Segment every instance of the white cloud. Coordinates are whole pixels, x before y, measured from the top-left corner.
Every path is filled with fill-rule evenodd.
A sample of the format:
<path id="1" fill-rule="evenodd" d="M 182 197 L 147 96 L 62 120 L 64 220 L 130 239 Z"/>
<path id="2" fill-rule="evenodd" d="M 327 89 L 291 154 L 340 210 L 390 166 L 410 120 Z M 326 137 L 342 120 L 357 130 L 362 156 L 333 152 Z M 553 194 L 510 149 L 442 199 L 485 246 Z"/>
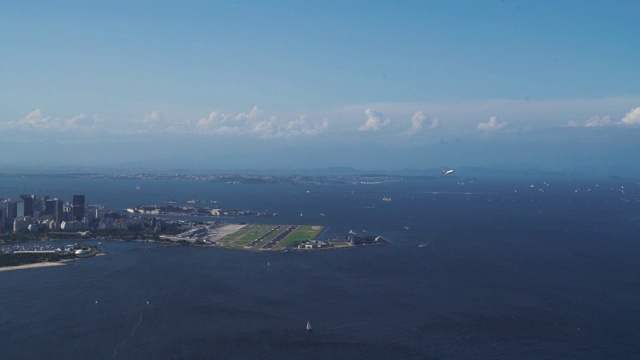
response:
<path id="1" fill-rule="evenodd" d="M 15 121 L 0 122 L 0 129 L 17 130 L 29 130 L 55 132 L 69 131 L 76 129 L 86 131 L 96 128 L 102 121 L 102 116 L 94 114 L 92 115 L 82 113 L 65 120 L 55 117 L 45 115 L 43 109 L 35 109 L 29 113 L 22 119 Z"/>
<path id="2" fill-rule="evenodd" d="M 586 121 L 584 126 L 587 127 L 593 127 L 606 126 L 613 125 L 613 123 L 610 118 L 609 116 L 599 117 L 595 116 L 597 117 L 593 117 Z"/>
<path id="3" fill-rule="evenodd" d="M 324 118 L 321 122 L 313 123 L 308 122 L 308 117 L 305 113 L 297 119 L 292 121 L 288 122 L 285 127 L 287 137 L 300 136 L 311 136 L 318 135 L 322 133 L 328 129 L 328 119 Z"/>
<path id="4" fill-rule="evenodd" d="M 615 123 L 611 121 L 610 117 L 608 116 L 601 117 L 595 116 L 583 122 L 581 121 L 571 120 L 566 123 L 566 127 L 597 127 L 615 125 Z"/>
<path id="5" fill-rule="evenodd" d="M 631 125 L 640 124 L 640 107 L 637 107 L 628 112 L 622 119 L 621 121 L 617 122 L 612 121 L 610 116 L 605 116 L 601 117 L 595 116 L 583 122 L 574 120 L 571 120 L 566 123 L 566 126 L 571 127 L 593 127 L 612 126 Z"/>
<path id="6" fill-rule="evenodd" d="M 255 121 L 250 123 L 250 130 L 257 135 L 261 137 L 273 137 L 275 132 L 277 133 L 276 117 L 272 117 L 264 120 Z"/>
<path id="7" fill-rule="evenodd" d="M 81 129 L 85 130 L 94 129 L 98 127 L 103 121 L 103 117 L 98 115 L 90 115 L 82 113 L 69 119 L 65 121 L 64 127 L 66 130 L 75 129 Z"/>
<path id="8" fill-rule="evenodd" d="M 632 98 L 588 100 L 542 101 L 519 101 L 497 100 L 473 102 L 441 103 L 381 103 L 359 104 L 344 107 L 300 112 L 287 111 L 277 112 L 265 112 L 257 106 L 250 107 L 246 111 L 224 112 L 216 110 L 208 113 L 198 114 L 195 109 L 183 109 L 165 113 L 165 109 L 149 109 L 149 113 L 135 116 L 124 114 L 107 117 L 86 112 L 74 116 L 49 114 L 38 108 L 19 118 L 0 122 L 0 131 L 3 138 L 60 136 L 64 134 L 70 136 L 76 132 L 85 134 L 98 131 L 107 136 L 133 136 L 153 133 L 159 136 L 188 136 L 211 137 L 234 136 L 249 139 L 292 139 L 319 136 L 327 133 L 329 126 L 336 140 L 347 139 L 358 142 L 365 136 L 369 141 L 375 132 L 382 138 L 403 145 L 417 145 L 436 141 L 430 129 L 439 128 L 442 121 L 446 122 L 446 128 L 438 131 L 439 137 L 454 136 L 468 136 L 470 129 L 488 133 L 513 129 L 552 129 L 562 125 L 578 127 L 640 126 L 640 97 Z M 594 118 L 593 114 L 611 114 Z M 356 129 L 360 135 L 352 133 Z M 479 123 L 478 119 L 487 119 Z"/>
<path id="9" fill-rule="evenodd" d="M 264 112 L 261 110 L 256 106 L 255 105 L 249 113 L 241 113 L 236 116 L 236 120 L 244 120 L 246 119 L 253 120 L 257 119 L 262 116 Z"/>
<path id="10" fill-rule="evenodd" d="M 418 111 L 412 116 L 411 121 L 411 126 L 401 134 L 409 136 L 413 135 L 421 131 L 424 127 L 424 123 L 428 118 L 422 111 Z M 428 126 L 428 128 L 432 129 L 438 127 L 439 123 L 438 119 L 433 118 Z"/>
<path id="11" fill-rule="evenodd" d="M 418 111 L 412 116 L 411 121 L 411 127 L 405 131 L 406 136 L 407 135 L 412 135 L 420 131 L 423 127 L 423 122 L 428 118 L 420 111 Z"/>
<path id="12" fill-rule="evenodd" d="M 19 121 L 20 124 L 30 126 L 35 128 L 48 129 L 59 127 L 60 123 L 59 119 L 55 119 L 44 115 L 44 112 L 40 109 L 36 109 L 28 114 L 25 118 Z"/>
<path id="13" fill-rule="evenodd" d="M 583 121 L 571 120 L 567 121 L 566 126 L 571 127 L 594 127 L 609 126 L 619 124 L 612 121 L 610 116 L 605 116 L 601 117 L 599 116 L 595 116 L 587 120 Z"/>
<path id="14" fill-rule="evenodd" d="M 363 125 L 358 128 L 359 131 L 377 131 L 381 127 L 386 126 L 390 124 L 390 120 L 377 111 L 373 109 L 367 108 L 364 112 L 366 113 L 367 119 Z"/>
<path id="15" fill-rule="evenodd" d="M 195 125 L 195 130 L 199 132 L 208 133 L 231 133 L 238 129 L 236 126 L 231 126 L 225 125 L 231 118 L 231 117 L 221 112 L 217 111 L 212 111 L 208 117 L 199 119 Z"/>
<path id="16" fill-rule="evenodd" d="M 252 127 L 251 130 L 254 134 L 262 138 L 291 138 L 305 136 L 314 136 L 324 133 L 328 128 L 328 121 L 326 118 L 320 121 L 310 121 L 305 113 L 304 114 L 294 120 L 288 121 L 279 119 L 275 116 L 255 122 Z"/>
<path id="17" fill-rule="evenodd" d="M 507 121 L 498 121 L 496 117 L 492 116 L 487 122 L 482 122 L 477 125 L 477 129 L 479 130 L 488 131 L 493 131 L 500 130 L 506 127 L 507 125 Z"/>
<path id="18" fill-rule="evenodd" d="M 250 112 L 231 115 L 216 111 L 211 112 L 207 117 L 203 117 L 196 121 L 190 121 L 167 126 L 165 130 L 170 133 L 203 135 L 205 136 L 226 135 L 247 136 L 267 139 L 276 138 L 291 138 L 303 136 L 312 136 L 319 135 L 328 129 L 328 120 L 325 118 L 319 121 L 311 120 L 308 115 L 304 114 L 293 120 L 290 120 L 273 115 L 268 116 L 262 111 L 254 106 Z"/>
<path id="19" fill-rule="evenodd" d="M 640 124 L 640 107 L 636 107 L 627 113 L 624 117 L 621 122 L 624 124 L 629 124 L 627 125 L 636 124 Z"/>
<path id="20" fill-rule="evenodd" d="M 164 116 L 161 112 L 157 110 L 153 110 L 150 114 L 145 115 L 143 119 L 137 121 L 137 123 L 148 129 L 155 129 L 160 128 L 163 124 L 164 120 Z"/>

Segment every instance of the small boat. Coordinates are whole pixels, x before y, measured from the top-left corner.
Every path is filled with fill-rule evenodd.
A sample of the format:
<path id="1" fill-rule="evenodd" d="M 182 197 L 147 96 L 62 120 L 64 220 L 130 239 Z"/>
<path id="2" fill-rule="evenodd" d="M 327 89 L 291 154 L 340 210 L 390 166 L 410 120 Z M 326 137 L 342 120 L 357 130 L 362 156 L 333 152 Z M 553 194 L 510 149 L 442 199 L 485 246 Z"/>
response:
<path id="1" fill-rule="evenodd" d="M 407 226 L 404 227 L 405 230 L 409 230 L 410 228 Z"/>
<path id="2" fill-rule="evenodd" d="M 313 328 L 311 326 L 309 321 L 307 321 L 306 328 L 307 331 L 309 332 L 313 331 Z"/>

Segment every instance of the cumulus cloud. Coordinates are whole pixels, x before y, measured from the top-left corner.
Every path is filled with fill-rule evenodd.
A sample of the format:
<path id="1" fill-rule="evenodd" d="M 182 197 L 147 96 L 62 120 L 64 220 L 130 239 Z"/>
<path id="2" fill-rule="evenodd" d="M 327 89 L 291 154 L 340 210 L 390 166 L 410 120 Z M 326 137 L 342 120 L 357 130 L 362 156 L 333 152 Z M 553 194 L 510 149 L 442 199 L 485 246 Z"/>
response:
<path id="1" fill-rule="evenodd" d="M 226 124 L 231 120 L 230 116 L 218 111 L 212 111 L 208 117 L 204 117 L 198 120 L 195 124 L 195 131 L 202 133 L 232 133 L 237 131 L 240 129 L 232 124 Z"/>
<path id="2" fill-rule="evenodd" d="M 276 136 L 277 132 L 277 126 L 275 117 L 270 117 L 270 118 L 249 122 L 250 130 L 257 135 L 264 138 L 272 137 Z"/>
<path id="3" fill-rule="evenodd" d="M 615 125 L 615 123 L 611 120 L 609 116 L 599 117 L 595 116 L 585 121 L 581 121 L 571 120 L 567 122 L 566 126 L 571 127 L 597 127 Z"/>
<path id="4" fill-rule="evenodd" d="M 621 121 L 616 122 L 611 120 L 610 116 L 597 117 L 599 116 L 592 117 L 585 121 L 580 121 L 572 120 L 567 122 L 565 126 L 572 127 L 589 127 L 616 126 L 633 125 L 640 124 L 640 107 L 637 107 L 628 112 L 622 119 Z"/>
<path id="5" fill-rule="evenodd" d="M 636 107 L 629 112 L 625 115 L 621 122 L 624 124 L 630 125 L 635 124 L 640 124 L 640 107 Z"/>
<path id="6" fill-rule="evenodd" d="M 609 116 L 600 117 L 596 116 L 592 117 L 585 121 L 581 121 L 571 120 L 566 123 L 566 126 L 571 127 L 600 127 L 605 126 L 616 125 L 616 123 L 612 121 Z"/>
<path id="7" fill-rule="evenodd" d="M 160 128 L 163 124 L 164 120 L 164 116 L 161 112 L 157 110 L 153 110 L 152 112 L 146 115 L 136 123 L 141 124 L 143 128 L 150 129 L 155 129 Z"/>
<path id="8" fill-rule="evenodd" d="M 46 115 L 42 109 L 36 109 L 28 113 L 23 119 L 3 122 L 0 122 L 0 129 L 26 130 L 45 131 L 58 131 L 56 132 L 69 131 L 75 129 L 85 130 L 84 131 L 96 128 L 102 121 L 101 115 L 91 115 L 82 113 L 65 120 L 59 118 Z"/>
<path id="9" fill-rule="evenodd" d="M 8 121 L 3 123 L 2 127 L 7 129 L 40 130 L 60 130 L 62 127 L 62 123 L 60 119 L 45 115 L 43 109 L 35 109 L 29 113 L 22 119 L 15 121 Z"/>
<path id="10" fill-rule="evenodd" d="M 69 119 L 65 121 L 64 126 L 65 130 L 76 129 L 80 129 L 87 130 L 96 128 L 103 122 L 103 117 L 99 115 L 90 115 L 82 113 Z"/>
<path id="11" fill-rule="evenodd" d="M 255 105 L 249 113 L 241 113 L 236 116 L 236 120 L 244 120 L 246 119 L 253 120 L 257 119 L 262 116 L 264 112 L 261 110 L 256 106 Z"/>
<path id="12" fill-rule="evenodd" d="M 308 121 L 308 117 L 305 113 L 297 119 L 289 122 L 285 125 L 286 135 L 288 137 L 304 135 L 305 136 L 311 136 L 318 135 L 322 133 L 328 129 L 328 119 L 324 118 L 321 122 L 313 123 Z"/>
<path id="13" fill-rule="evenodd" d="M 307 115 L 305 114 L 294 120 L 289 121 L 280 119 L 275 116 L 257 121 L 255 121 L 250 129 L 257 136 L 264 138 L 291 138 L 303 136 L 312 136 L 319 135 L 328 129 L 328 121 L 326 118 L 320 121 L 310 121 Z"/>
<path id="14" fill-rule="evenodd" d="M 412 116 L 411 121 L 411 126 L 407 130 L 402 133 L 405 135 L 410 136 L 415 134 L 423 130 L 424 126 L 424 122 L 430 119 L 425 115 L 424 115 L 422 111 L 418 111 Z M 438 127 L 439 123 L 438 119 L 434 118 L 430 122 L 427 127 L 431 129 Z"/>
<path id="15" fill-rule="evenodd" d="M 377 131 L 381 127 L 386 126 L 390 124 L 390 120 L 377 111 L 373 109 L 368 108 L 364 111 L 367 118 L 366 122 L 357 129 L 360 131 Z"/>
<path id="16" fill-rule="evenodd" d="M 612 125 L 613 123 L 608 115 L 603 117 L 593 117 L 586 121 L 584 125 L 586 127 L 595 127 Z"/>
<path id="17" fill-rule="evenodd" d="M 419 131 L 423 129 L 423 122 L 428 118 L 420 111 L 415 113 L 412 117 L 411 122 L 411 126 L 406 132 L 407 135 L 411 135 L 414 134 Z"/>
<path id="18" fill-rule="evenodd" d="M 494 131 L 504 129 L 507 125 L 507 121 L 498 121 L 496 117 L 492 116 L 487 122 L 482 122 L 477 125 L 477 129 L 479 130 L 488 131 Z"/>
<path id="19" fill-rule="evenodd" d="M 217 111 L 211 112 L 207 117 L 203 117 L 198 120 L 177 124 L 172 124 L 166 128 L 167 132 L 176 133 L 194 133 L 198 135 L 212 136 L 219 135 L 251 136 L 264 139 L 281 138 L 290 138 L 302 136 L 312 136 L 319 135 L 328 129 L 328 120 L 325 118 L 321 120 L 312 120 L 305 114 L 304 114 L 293 120 L 272 115 L 267 115 L 255 105 L 250 112 L 233 115 L 227 114 Z"/>
<path id="20" fill-rule="evenodd" d="M 45 116 L 43 111 L 40 109 L 36 109 L 28 114 L 26 117 L 19 121 L 19 125 L 25 125 L 30 126 L 34 128 L 49 129 L 55 128 L 60 126 L 60 122 L 59 119 L 56 119 L 49 116 Z"/>

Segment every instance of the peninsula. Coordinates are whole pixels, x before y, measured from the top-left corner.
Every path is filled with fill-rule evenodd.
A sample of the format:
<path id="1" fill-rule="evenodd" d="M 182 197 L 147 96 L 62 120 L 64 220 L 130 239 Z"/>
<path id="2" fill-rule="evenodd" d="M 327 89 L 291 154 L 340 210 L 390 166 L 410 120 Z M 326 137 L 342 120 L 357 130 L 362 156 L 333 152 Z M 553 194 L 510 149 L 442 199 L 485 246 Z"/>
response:
<path id="1" fill-rule="evenodd" d="M 248 224 L 243 221 L 248 217 L 280 218 L 277 213 L 265 210 L 261 212 L 233 207 L 223 207 L 214 200 L 172 200 L 152 205 L 140 205 L 120 210 L 110 210 L 101 205 L 91 205 L 86 202 L 85 194 L 74 194 L 71 202 L 47 195 L 41 197 L 34 194 L 23 194 L 18 197 L 1 200 L 7 213 L 0 221 L 0 243 L 11 243 L 29 241 L 82 240 L 86 239 L 163 242 L 168 244 L 218 247 L 256 251 L 308 250 L 338 248 L 386 243 L 380 236 L 361 236 L 351 232 L 345 237 L 319 238 L 324 228 L 316 225 L 296 224 Z M 47 256 L 56 261 L 70 255 L 53 252 Z M 39 258 L 34 260 L 25 255 L 25 262 L 44 262 Z M 231 220 L 237 217 L 238 223 Z"/>
<path id="2" fill-rule="evenodd" d="M 43 249 L 42 247 L 34 246 L 30 248 L 23 246 L 13 248 L 9 247 L 0 248 L 0 271 L 12 270 L 35 267 L 62 265 L 64 261 L 74 260 L 74 259 L 90 257 L 105 254 L 95 246 L 85 246 L 76 244 L 67 246 L 63 249 L 59 248 L 55 249 Z"/>

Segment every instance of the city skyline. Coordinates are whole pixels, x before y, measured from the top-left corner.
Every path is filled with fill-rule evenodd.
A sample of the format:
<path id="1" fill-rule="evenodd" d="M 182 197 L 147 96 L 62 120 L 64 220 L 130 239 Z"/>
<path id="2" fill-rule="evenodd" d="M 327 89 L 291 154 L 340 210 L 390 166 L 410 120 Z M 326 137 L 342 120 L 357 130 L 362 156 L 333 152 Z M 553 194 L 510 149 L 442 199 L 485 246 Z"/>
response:
<path id="1" fill-rule="evenodd" d="M 402 2 L 372 1 L 328 2 L 137 2 L 133 3 L 64 1 L 54 4 L 37 1 L 0 5 L 0 28 L 5 35 L 0 65 L 6 70 L 0 90 L 4 102 L 0 115 L 0 139 L 7 147 L 20 147 L 19 153 L 4 158 L 0 165 L 105 165 L 134 164 L 140 166 L 227 169 L 262 168 L 311 168 L 343 166 L 366 169 L 424 168 L 442 166 L 503 166 L 557 171 L 585 168 L 607 169 L 626 166 L 638 170 L 627 158 L 640 150 L 640 95 L 636 85 L 640 79 L 635 63 L 640 47 L 640 30 L 634 17 L 640 7 L 636 2 L 534 2 L 516 1 Z"/>

